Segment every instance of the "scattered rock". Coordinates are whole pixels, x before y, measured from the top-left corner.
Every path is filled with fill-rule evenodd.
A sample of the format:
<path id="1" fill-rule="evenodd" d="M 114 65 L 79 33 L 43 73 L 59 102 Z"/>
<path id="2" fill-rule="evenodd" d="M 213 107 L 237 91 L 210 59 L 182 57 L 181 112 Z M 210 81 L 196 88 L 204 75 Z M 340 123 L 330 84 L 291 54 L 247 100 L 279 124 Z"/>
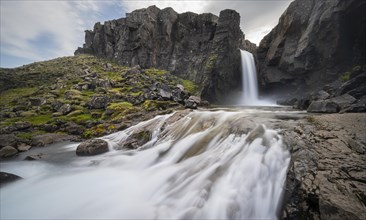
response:
<path id="1" fill-rule="evenodd" d="M 106 141 L 99 139 L 90 139 L 92 140 L 88 140 L 78 145 L 76 152 L 77 155 L 80 156 L 89 156 L 101 154 L 106 152 L 110 149 L 108 149 L 108 144 Z"/>
<path id="2" fill-rule="evenodd" d="M 6 146 L 0 149 L 0 158 L 6 158 L 11 157 L 17 154 L 18 152 L 19 151 L 15 148 L 11 146 Z"/>
<path id="3" fill-rule="evenodd" d="M 42 147 L 52 143 L 64 141 L 76 140 L 78 139 L 74 136 L 69 135 L 65 134 L 50 133 L 46 133 L 46 134 L 37 135 L 33 137 L 32 136 L 32 140 L 31 145 L 33 146 Z"/>

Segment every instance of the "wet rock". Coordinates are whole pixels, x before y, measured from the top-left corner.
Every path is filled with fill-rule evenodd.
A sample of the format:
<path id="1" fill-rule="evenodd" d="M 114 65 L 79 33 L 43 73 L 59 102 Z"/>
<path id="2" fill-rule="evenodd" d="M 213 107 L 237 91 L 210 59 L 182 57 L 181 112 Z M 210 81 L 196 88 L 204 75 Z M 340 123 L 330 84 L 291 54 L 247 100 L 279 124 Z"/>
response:
<path id="1" fill-rule="evenodd" d="M 341 110 L 345 109 L 351 106 L 351 104 L 355 103 L 357 100 L 352 96 L 348 94 L 344 94 L 345 95 L 338 96 L 330 99 L 328 100 L 335 103 L 340 107 L 340 111 Z"/>
<path id="2" fill-rule="evenodd" d="M 147 130 L 142 130 L 144 131 L 139 131 L 134 133 L 127 138 L 124 142 L 122 147 L 116 147 L 116 149 L 136 149 L 144 145 L 145 144 L 149 141 L 150 141 L 152 133 L 151 132 Z"/>
<path id="3" fill-rule="evenodd" d="M 23 152 L 27 151 L 32 147 L 30 145 L 23 143 L 19 143 L 17 146 L 17 150 L 21 152 Z"/>
<path id="4" fill-rule="evenodd" d="M 28 155 L 27 158 L 26 156 L 24 160 L 31 161 L 44 159 L 46 155 L 42 153 L 38 153 L 40 154 Z"/>
<path id="5" fill-rule="evenodd" d="M 9 173 L 0 171 L 0 187 L 5 185 L 6 184 L 22 179 L 22 178 L 14 174 Z"/>
<path id="6" fill-rule="evenodd" d="M 321 90 L 315 93 L 310 94 L 311 98 L 311 100 L 316 100 L 314 101 L 320 100 L 324 100 L 329 98 L 330 96 L 330 94 L 323 90 Z"/>
<path id="7" fill-rule="evenodd" d="M 99 139 L 92 139 L 84 142 L 77 146 L 76 153 L 79 156 L 89 156 L 101 154 L 106 152 L 110 149 L 108 149 L 108 144 L 106 141 Z"/>
<path id="8" fill-rule="evenodd" d="M 190 96 L 188 99 L 184 100 L 185 104 L 185 108 L 196 109 L 197 109 L 197 108 L 201 102 L 201 99 L 199 97 L 195 96 Z"/>
<path id="9" fill-rule="evenodd" d="M 11 146 L 6 146 L 0 149 L 0 158 L 6 158 L 14 156 L 18 153 L 18 150 L 15 148 Z"/>

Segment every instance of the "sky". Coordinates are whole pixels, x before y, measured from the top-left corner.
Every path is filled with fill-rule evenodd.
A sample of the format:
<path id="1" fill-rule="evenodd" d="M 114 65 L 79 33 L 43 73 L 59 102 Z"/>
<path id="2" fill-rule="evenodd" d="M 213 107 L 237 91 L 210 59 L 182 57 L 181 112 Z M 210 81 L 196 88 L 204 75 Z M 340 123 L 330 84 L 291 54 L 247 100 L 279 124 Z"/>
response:
<path id="1" fill-rule="evenodd" d="M 209 12 L 218 15 L 221 10 L 228 9 L 233 9 L 240 13 L 241 17 L 241 28 L 247 39 L 258 45 L 261 39 L 278 23 L 278 19 L 288 6 L 292 0 L 237 0 L 233 1 L 207 0 L 203 1 L 189 0 L 177 0 L 173 1 L 163 0 L 146 0 L 142 1 L 134 0 L 0 0 L 0 67 L 11 68 L 38 61 L 47 60 L 63 56 L 71 56 L 77 48 L 84 43 L 84 30 L 92 30 L 95 23 L 125 17 L 125 13 L 128 13 L 136 9 L 145 8 L 149 6 L 154 5 L 162 9 L 166 7 L 171 7 L 179 13 L 190 11 L 197 13 L 204 13 Z"/>

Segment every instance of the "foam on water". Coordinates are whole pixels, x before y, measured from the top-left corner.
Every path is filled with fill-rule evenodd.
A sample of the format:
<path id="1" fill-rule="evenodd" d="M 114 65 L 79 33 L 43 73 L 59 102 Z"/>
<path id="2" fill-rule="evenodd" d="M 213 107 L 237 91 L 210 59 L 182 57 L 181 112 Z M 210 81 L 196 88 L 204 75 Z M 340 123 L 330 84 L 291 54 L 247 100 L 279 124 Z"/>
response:
<path id="1" fill-rule="evenodd" d="M 290 159 L 289 153 L 285 148 L 280 135 L 275 131 L 255 123 L 247 112 L 209 111 L 192 112 L 176 121 L 175 114 L 160 116 L 132 127 L 126 130 L 102 138 L 108 141 L 111 149 L 108 153 L 92 157 L 77 157 L 73 160 L 59 163 L 37 161 L 31 162 L 21 161 L 10 163 L 3 163 L 1 169 L 25 177 L 25 179 L 1 188 L 0 219 L 165 219 L 275 219 L 279 210 L 287 169 Z M 152 133 L 152 140 L 137 150 L 113 150 L 120 148 L 128 136 L 142 129 L 149 129 Z M 74 152 L 78 144 L 69 144 L 60 148 L 59 151 Z"/>

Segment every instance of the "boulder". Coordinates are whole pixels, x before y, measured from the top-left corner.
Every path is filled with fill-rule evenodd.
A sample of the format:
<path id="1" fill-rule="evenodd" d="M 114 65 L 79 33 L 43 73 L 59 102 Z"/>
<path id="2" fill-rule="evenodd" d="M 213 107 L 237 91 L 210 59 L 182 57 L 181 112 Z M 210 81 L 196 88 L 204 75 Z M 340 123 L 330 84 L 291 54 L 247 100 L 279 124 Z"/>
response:
<path id="1" fill-rule="evenodd" d="M 349 94 L 358 99 L 365 95 L 366 95 L 366 83 L 365 85 L 366 79 L 366 72 L 365 72 L 361 74 L 360 74 L 344 83 L 337 91 L 337 95 Z"/>
<path id="2" fill-rule="evenodd" d="M 17 150 L 21 152 L 23 152 L 27 151 L 32 147 L 30 145 L 23 143 L 19 143 L 17 146 Z"/>
<path id="3" fill-rule="evenodd" d="M 152 135 L 151 131 L 146 130 L 142 130 L 134 133 L 131 135 L 124 141 L 122 146 L 120 147 L 116 147 L 116 149 L 136 149 L 142 146 L 147 143 L 151 139 L 151 135 Z"/>
<path id="4" fill-rule="evenodd" d="M 357 100 L 352 96 L 348 94 L 344 94 L 345 95 L 338 96 L 330 99 L 328 100 L 335 103 L 340 107 L 340 111 L 341 110 L 345 109 L 351 106 L 351 104 L 355 103 Z"/>
<path id="5" fill-rule="evenodd" d="M 348 107 L 344 108 L 341 112 L 366 112 L 366 95 L 362 97 L 357 101 L 357 102 L 353 104 Z"/>
<path id="6" fill-rule="evenodd" d="M 0 137 L 0 148 L 3 147 L 8 146 L 12 146 L 16 144 L 17 142 L 17 137 L 13 134 L 1 134 Z"/>
<path id="7" fill-rule="evenodd" d="M 99 139 L 92 139 L 81 143 L 82 144 L 79 144 L 76 150 L 76 154 L 79 156 L 89 156 L 101 154 L 107 152 L 108 152 L 108 144 L 106 141 Z"/>
<path id="8" fill-rule="evenodd" d="M 322 100 L 320 101 L 312 101 L 308 108 L 307 107 L 307 112 L 318 113 L 335 113 L 339 112 L 340 108 L 336 103 L 326 100 Z"/>
<path id="9" fill-rule="evenodd" d="M 94 95 L 91 99 L 87 104 L 87 107 L 90 109 L 105 109 L 109 103 L 110 101 L 110 100 L 107 96 L 99 95 Z"/>
<path id="10" fill-rule="evenodd" d="M 188 99 L 184 100 L 185 104 L 185 108 L 196 109 L 197 109 L 197 108 L 200 104 L 201 103 L 201 99 L 199 97 L 195 96 L 190 96 Z"/>
<path id="11" fill-rule="evenodd" d="M 57 111 L 63 115 L 66 115 L 72 111 L 72 106 L 69 104 L 63 104 Z"/>
<path id="12" fill-rule="evenodd" d="M 9 173 L 0 171 L 0 187 L 6 184 L 22 179 L 22 178 L 14 174 Z"/>
<path id="13" fill-rule="evenodd" d="M 26 156 L 24 160 L 32 161 L 36 160 L 40 160 L 44 158 L 45 158 L 46 155 L 42 153 L 38 153 L 40 154 L 28 155 L 27 158 Z"/>
<path id="14" fill-rule="evenodd" d="M 11 157 L 17 154 L 18 152 L 19 151 L 15 148 L 11 146 L 6 146 L 0 149 L 0 158 L 4 158 Z"/>

